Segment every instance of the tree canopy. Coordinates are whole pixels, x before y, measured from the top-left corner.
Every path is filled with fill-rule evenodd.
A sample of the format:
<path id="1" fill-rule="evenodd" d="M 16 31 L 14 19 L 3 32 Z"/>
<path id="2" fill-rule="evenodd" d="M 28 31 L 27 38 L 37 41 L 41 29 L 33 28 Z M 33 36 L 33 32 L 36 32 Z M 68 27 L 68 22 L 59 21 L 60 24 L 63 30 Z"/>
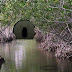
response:
<path id="1" fill-rule="evenodd" d="M 60 23 L 68 22 L 72 21 L 72 1 L 70 0 L 0 0 L 0 23 L 1 21 L 2 25 L 6 25 L 9 24 L 9 23 L 14 25 L 17 21 L 22 19 L 24 20 L 28 20 L 32 21 L 35 25 L 42 27 L 45 26 L 46 23 L 48 27 L 49 24 L 48 23 L 52 24 L 52 22 L 62 22 Z"/>

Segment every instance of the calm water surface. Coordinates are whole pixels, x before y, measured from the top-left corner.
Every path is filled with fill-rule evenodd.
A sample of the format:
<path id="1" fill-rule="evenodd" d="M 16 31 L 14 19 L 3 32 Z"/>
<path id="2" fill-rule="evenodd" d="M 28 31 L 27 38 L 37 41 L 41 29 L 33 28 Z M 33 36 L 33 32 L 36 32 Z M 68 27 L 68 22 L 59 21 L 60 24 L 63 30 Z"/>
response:
<path id="1" fill-rule="evenodd" d="M 38 47 L 38 43 L 34 40 L 18 40 L 14 41 L 10 42 L 12 43 L 0 44 L 0 55 L 5 59 L 5 63 L 1 65 L 3 66 L 1 67 L 0 72 L 72 72 L 72 62 L 60 60 L 56 59 L 53 53 L 45 52 L 41 51 Z"/>

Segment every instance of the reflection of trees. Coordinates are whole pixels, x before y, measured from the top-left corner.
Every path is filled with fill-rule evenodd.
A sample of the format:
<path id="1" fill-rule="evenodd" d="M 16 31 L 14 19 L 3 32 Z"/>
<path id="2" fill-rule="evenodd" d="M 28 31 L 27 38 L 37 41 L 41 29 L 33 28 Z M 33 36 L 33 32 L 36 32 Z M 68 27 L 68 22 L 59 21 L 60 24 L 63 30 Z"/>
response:
<path id="1" fill-rule="evenodd" d="M 23 63 L 24 60 L 26 55 L 25 54 L 25 49 L 23 45 L 25 44 L 23 43 L 22 45 L 22 42 L 20 46 L 19 44 L 21 43 L 17 44 L 19 43 L 16 43 L 16 41 L 14 41 L 10 43 L 2 44 L 0 46 L 0 55 L 2 55 L 2 58 L 3 56 L 6 61 L 5 64 L 4 64 L 2 69 L 7 70 L 7 71 L 10 70 L 11 71 L 12 70 L 13 71 L 18 69 L 18 70 L 22 68 L 23 66 L 24 68 Z"/>
<path id="2" fill-rule="evenodd" d="M 16 49 L 15 52 L 15 61 L 16 69 L 19 69 L 23 67 L 23 62 L 25 59 L 26 54 L 25 53 L 25 48 L 24 44 L 20 45 L 17 45 L 15 49 Z"/>
<path id="3" fill-rule="evenodd" d="M 72 70 L 72 62 L 66 61 L 68 60 L 61 60 L 57 59 L 58 66 L 59 68 L 59 72 L 71 72 Z"/>

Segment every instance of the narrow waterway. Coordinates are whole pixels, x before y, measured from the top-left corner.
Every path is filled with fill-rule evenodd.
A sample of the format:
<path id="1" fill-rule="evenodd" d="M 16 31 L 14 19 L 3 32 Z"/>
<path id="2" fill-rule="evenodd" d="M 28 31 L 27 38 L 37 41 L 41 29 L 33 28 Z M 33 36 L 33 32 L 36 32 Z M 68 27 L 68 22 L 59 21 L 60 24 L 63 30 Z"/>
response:
<path id="1" fill-rule="evenodd" d="M 72 72 L 72 62 L 60 60 L 55 58 L 54 53 L 45 52 L 41 51 L 38 47 L 38 43 L 34 40 L 18 40 L 14 41 L 10 42 L 12 43 L 0 44 L 0 55 L 4 58 L 5 62 L 6 63 L 3 63 L 1 67 L 0 72 Z"/>

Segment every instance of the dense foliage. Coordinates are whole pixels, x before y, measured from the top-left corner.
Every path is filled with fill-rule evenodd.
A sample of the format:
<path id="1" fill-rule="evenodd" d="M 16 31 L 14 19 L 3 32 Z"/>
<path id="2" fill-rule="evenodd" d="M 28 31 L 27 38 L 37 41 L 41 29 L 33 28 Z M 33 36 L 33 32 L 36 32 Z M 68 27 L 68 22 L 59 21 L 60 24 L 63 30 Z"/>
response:
<path id="1" fill-rule="evenodd" d="M 70 0 L 0 0 L 0 13 L 1 11 L 0 16 L 0 23 L 1 21 L 2 25 L 5 25 L 9 24 L 9 23 L 14 25 L 17 21 L 22 19 L 25 20 L 29 20 L 31 21 L 36 25 L 46 29 L 50 26 L 48 25 L 51 25 L 57 22 L 63 23 L 66 22 L 64 23 L 71 21 L 72 21 L 72 1 Z"/>

